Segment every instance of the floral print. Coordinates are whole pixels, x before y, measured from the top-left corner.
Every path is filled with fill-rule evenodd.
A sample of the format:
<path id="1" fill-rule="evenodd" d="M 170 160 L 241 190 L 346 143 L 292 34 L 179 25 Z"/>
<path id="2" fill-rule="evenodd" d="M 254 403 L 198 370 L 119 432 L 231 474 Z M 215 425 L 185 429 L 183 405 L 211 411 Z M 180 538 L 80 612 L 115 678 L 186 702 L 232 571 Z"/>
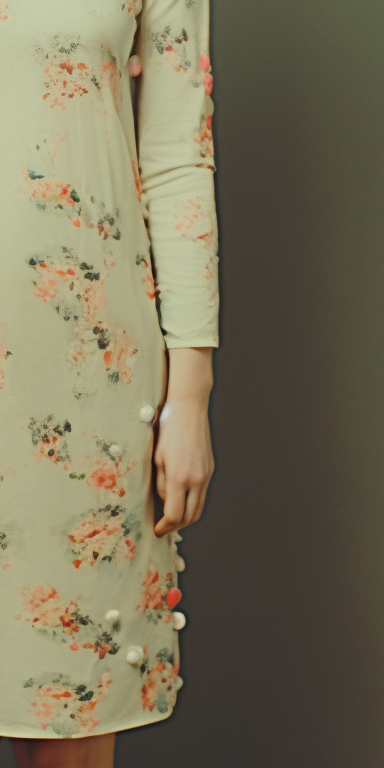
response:
<path id="1" fill-rule="evenodd" d="M 204 74 L 202 80 L 204 87 L 206 95 L 210 96 L 212 94 L 213 86 L 213 77 L 211 73 L 212 69 L 209 56 L 206 52 L 201 52 L 200 57 L 200 68 Z"/>
<path id="2" fill-rule="evenodd" d="M 55 675 L 43 674 L 38 678 L 30 678 L 25 681 L 24 688 L 33 693 L 35 697 L 31 702 L 31 713 L 39 723 L 43 730 L 49 729 L 58 736 L 64 738 L 84 736 L 89 735 L 100 722 L 99 718 L 95 716 L 94 710 L 98 703 L 108 695 L 108 690 L 113 681 L 109 672 L 104 671 L 92 685 L 87 685 L 81 682 L 73 683 L 68 675 L 61 673 Z"/>
<path id="3" fill-rule="evenodd" d="M 175 214 L 176 220 L 175 228 L 184 237 L 198 243 L 206 249 L 208 256 L 204 271 L 202 273 L 202 277 L 209 281 L 217 276 L 218 262 L 217 249 L 218 251 L 217 224 L 215 212 L 207 206 L 206 200 L 200 196 L 194 196 L 181 199 L 177 202 Z M 208 299 L 210 306 L 216 299 L 216 292 L 214 288 Z"/>
<path id="4" fill-rule="evenodd" d="M 86 481 L 88 485 L 97 489 L 108 491 L 120 497 L 124 496 L 126 492 L 124 485 L 124 481 L 129 471 L 139 463 L 135 460 L 126 465 L 126 450 L 122 450 L 119 446 L 111 442 L 95 438 L 96 444 L 96 453 L 85 456 L 83 461 L 84 469 L 81 474 L 71 473 L 69 477 L 75 479 L 82 479 L 86 476 Z"/>
<path id="5" fill-rule="evenodd" d="M 0 531 L 0 566 L 4 569 L 10 567 L 10 563 L 5 555 L 5 553 L 9 546 L 9 541 L 7 535 L 4 531 Z"/>
<path id="6" fill-rule="evenodd" d="M 60 211 L 64 211 L 71 221 L 74 227 L 85 226 L 92 229 L 96 229 L 99 236 L 104 240 L 110 237 L 116 240 L 120 240 L 121 234 L 117 222 L 120 210 L 116 209 L 113 213 L 105 212 L 105 206 L 104 202 L 97 202 L 93 195 L 88 200 L 82 199 L 70 183 L 62 183 L 52 179 L 46 179 L 44 175 L 29 169 L 23 164 L 21 169 L 24 176 L 24 190 L 30 192 L 30 200 L 35 203 L 36 207 L 43 211 L 49 208 Z"/>
<path id="7" fill-rule="evenodd" d="M 145 290 L 150 299 L 154 299 L 159 293 L 159 289 L 155 286 L 152 269 L 151 261 L 149 255 L 147 258 L 142 255 L 138 254 L 136 258 L 136 263 L 139 267 L 141 264 L 144 268 L 144 274 L 142 280 Z"/>
<path id="8" fill-rule="evenodd" d="M 5 0 L 0 0 L 0 20 L 6 20 L 10 17 L 8 15 L 9 5 Z"/>
<path id="9" fill-rule="evenodd" d="M 118 504 L 114 505 L 108 504 L 97 510 L 90 510 L 83 515 L 80 520 L 68 531 L 67 536 L 70 542 L 73 566 L 78 569 L 82 566 L 88 566 L 93 568 L 101 563 L 114 564 L 115 567 L 124 561 L 132 561 L 136 553 L 138 543 L 142 537 L 142 531 L 140 519 L 135 512 L 127 512 L 125 508 Z"/>
<path id="10" fill-rule="evenodd" d="M 40 422 L 35 418 L 31 418 L 28 426 L 31 431 L 32 443 L 35 447 L 35 456 L 39 462 L 43 457 L 65 470 L 70 470 L 68 478 L 78 480 L 85 480 L 89 486 L 114 493 L 121 497 L 125 495 L 124 480 L 130 470 L 138 464 L 136 459 L 126 465 L 126 451 L 111 441 L 108 441 L 95 437 L 95 453 L 84 456 L 79 469 L 75 472 L 65 436 L 73 430 L 68 419 L 61 423 L 55 423 L 54 415 L 50 414 Z"/>
<path id="11" fill-rule="evenodd" d="M 62 35 L 54 34 L 50 40 L 49 51 L 39 45 L 35 50 L 36 59 L 43 67 L 45 81 L 44 85 L 46 90 L 43 99 L 49 102 L 51 107 L 58 106 L 65 110 L 64 98 L 70 99 L 88 94 L 90 86 L 96 89 L 100 87 L 95 74 L 79 56 L 77 50 L 80 45 L 80 38 L 65 42 Z"/>
<path id="12" fill-rule="evenodd" d="M 200 154 L 202 158 L 213 158 L 214 154 L 212 131 L 212 116 L 207 116 L 203 115 L 201 119 L 200 129 L 195 134 L 195 140 L 198 145 L 199 143 L 200 150 Z"/>
<path id="13" fill-rule="evenodd" d="M 163 580 L 160 580 L 159 574 L 157 568 L 149 567 L 143 582 L 143 591 L 141 601 L 136 608 L 144 612 L 148 620 L 157 624 L 159 620 L 169 623 L 172 617 L 172 609 L 180 600 L 182 595 L 180 590 L 174 586 L 174 576 L 172 572 L 168 572 Z"/>
<path id="14" fill-rule="evenodd" d="M 122 73 L 117 64 L 117 60 L 110 50 L 106 49 L 103 53 L 103 61 L 98 72 L 87 63 L 80 37 L 72 38 L 66 35 L 55 33 L 49 39 L 45 47 L 38 45 L 35 49 L 35 60 L 42 66 L 45 92 L 41 98 L 49 104 L 51 108 L 58 107 L 65 111 L 70 101 L 93 93 L 98 101 L 101 114 L 105 116 L 104 95 L 109 87 L 116 109 L 120 108 L 122 96 L 120 84 Z"/>
<path id="15" fill-rule="evenodd" d="M 178 35 L 172 34 L 170 25 L 166 25 L 161 32 L 152 32 L 152 42 L 159 54 L 164 56 L 167 61 L 176 72 L 182 71 L 187 72 L 192 66 L 191 62 L 188 58 L 186 46 L 185 44 L 188 39 L 188 35 L 184 27 Z"/>
<path id="16" fill-rule="evenodd" d="M 128 14 L 133 14 L 136 16 L 141 12 L 142 8 L 142 4 L 143 0 L 134 0 L 130 2 L 128 2 L 128 0 L 121 1 L 123 0 L 118 0 L 121 5 L 122 10 L 124 10 L 128 12 Z"/>
<path id="17" fill-rule="evenodd" d="M 67 434 L 71 432 L 72 427 L 67 419 L 62 423 L 55 423 L 54 414 L 50 414 L 40 422 L 32 417 L 27 427 L 31 430 L 32 443 L 36 448 L 35 452 L 38 462 L 44 457 L 64 470 L 68 470 L 71 460 L 66 439 Z"/>
<path id="18" fill-rule="evenodd" d="M 115 325 L 109 320 L 106 310 L 107 305 L 104 290 L 105 283 L 115 262 L 111 254 L 104 258 L 104 269 L 96 269 L 92 263 L 81 262 L 73 249 L 62 247 L 45 254 L 35 254 L 26 261 L 33 271 L 33 294 L 45 303 L 50 303 L 55 312 L 60 315 L 70 328 L 69 346 L 66 357 L 73 369 L 76 377 L 72 390 L 76 398 L 94 392 L 97 384 L 94 361 L 105 371 L 109 383 L 116 384 L 120 382 L 130 385 L 132 378 L 131 360 L 138 350 L 132 338 L 122 329 Z"/>
<path id="19" fill-rule="evenodd" d="M 140 175 L 138 169 L 137 164 L 135 160 L 131 160 L 131 164 L 135 183 L 136 194 L 139 201 L 140 202 L 141 200 L 142 192 Z"/>
<path id="20" fill-rule="evenodd" d="M 141 672 L 145 677 L 145 681 L 142 687 L 142 703 L 143 709 L 147 709 L 152 712 L 155 707 L 161 713 L 165 713 L 175 706 L 177 688 L 176 684 L 179 668 L 179 663 L 174 660 L 174 655 L 166 647 L 160 650 L 156 655 L 154 659 L 149 659 L 147 651 L 147 646 L 143 645 L 143 649 L 145 654 L 143 665 L 141 667 Z"/>
<path id="21" fill-rule="evenodd" d="M 162 31 L 153 32 L 151 37 L 153 45 L 159 54 L 163 56 L 171 67 L 177 72 L 188 72 L 192 83 L 196 87 L 203 84 L 206 95 L 211 96 L 213 88 L 213 81 L 212 68 L 209 55 L 206 51 L 201 51 L 197 67 L 194 69 L 188 55 L 187 45 L 189 38 L 187 30 L 183 27 L 179 34 L 173 35 L 170 25 L 166 25 Z"/>
<path id="22" fill-rule="evenodd" d="M 34 587 L 26 585 L 20 590 L 25 599 L 21 612 L 13 618 L 31 623 L 32 628 L 37 629 L 60 643 L 69 642 L 69 650 L 76 651 L 81 648 L 94 651 L 101 660 L 107 654 L 116 654 L 120 647 L 118 643 L 114 642 L 111 633 L 107 630 L 103 630 L 101 624 L 95 625 L 88 615 L 82 614 L 75 600 L 64 601 L 51 585 L 44 583 Z"/>
<path id="23" fill-rule="evenodd" d="M 105 89 L 104 82 L 107 83 L 113 99 L 114 105 L 117 111 L 120 109 L 122 101 L 122 93 L 120 80 L 122 76 L 122 72 L 118 65 L 116 57 L 108 50 L 106 61 L 102 64 L 101 71 L 101 93 L 103 93 Z M 108 113 L 104 110 L 104 116 Z"/>
<path id="24" fill-rule="evenodd" d="M 0 620 L 4 637 L 10 637 L 3 673 L 4 690 L 13 693 L 0 699 L 0 718 L 6 733 L 13 737 L 78 738 L 163 720 L 172 711 L 180 685 L 178 633 L 174 616 L 181 599 L 177 573 L 185 566 L 177 552 L 178 535 L 175 531 L 159 543 L 153 533 L 152 433 L 166 399 L 167 347 L 218 346 L 218 249 L 213 180 L 215 167 L 212 125 L 213 112 L 207 0 L 70 0 L 70 4 L 23 0 L 0 0 L 0 141 L 4 151 L 0 197 L 2 221 L 2 278 L 0 282 L 0 401 L 2 409 L 0 456 L 0 571 L 3 581 Z M 128 664 L 127 651 L 132 646 L 143 650 L 142 665 Z M 142 409 L 149 406 L 155 415 L 145 423 Z M 20 120 L 20 104 L 27 119 Z"/>

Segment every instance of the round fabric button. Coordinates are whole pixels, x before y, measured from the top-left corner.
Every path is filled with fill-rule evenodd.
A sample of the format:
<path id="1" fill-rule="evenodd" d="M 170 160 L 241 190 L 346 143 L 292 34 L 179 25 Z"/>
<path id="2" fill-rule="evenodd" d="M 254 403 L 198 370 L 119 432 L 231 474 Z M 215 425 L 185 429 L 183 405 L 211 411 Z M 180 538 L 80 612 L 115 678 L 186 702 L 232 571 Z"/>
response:
<path id="1" fill-rule="evenodd" d="M 176 571 L 180 572 L 184 571 L 186 566 L 185 561 L 181 556 L 177 554 L 175 559 L 175 563 Z"/>
<path id="2" fill-rule="evenodd" d="M 141 408 L 140 413 L 140 420 L 144 422 L 150 422 L 153 418 L 155 414 L 155 411 L 151 405 L 146 405 Z"/>
<path id="3" fill-rule="evenodd" d="M 105 619 L 108 623 L 112 624 L 116 623 L 119 618 L 119 611 L 117 610 L 109 610 L 105 615 Z"/>
<path id="4" fill-rule="evenodd" d="M 186 618 L 184 614 L 180 612 L 175 611 L 172 615 L 173 615 L 174 629 L 179 630 L 183 628 L 185 626 L 186 622 Z"/>
<path id="5" fill-rule="evenodd" d="M 121 455 L 121 447 L 116 444 L 109 446 L 109 451 L 113 456 L 117 457 Z"/>
<path id="6" fill-rule="evenodd" d="M 144 660 L 144 652 L 141 646 L 129 646 L 126 657 L 127 662 L 132 665 L 136 665 L 140 666 Z"/>
<path id="7" fill-rule="evenodd" d="M 175 680 L 174 686 L 176 690 L 178 690 L 182 687 L 183 683 L 183 679 L 179 676 L 177 676 Z"/>
<path id="8" fill-rule="evenodd" d="M 129 58 L 128 63 L 128 68 L 130 73 L 133 77 L 137 76 L 141 73 L 142 69 L 141 63 L 140 59 L 138 55 L 134 55 Z"/>

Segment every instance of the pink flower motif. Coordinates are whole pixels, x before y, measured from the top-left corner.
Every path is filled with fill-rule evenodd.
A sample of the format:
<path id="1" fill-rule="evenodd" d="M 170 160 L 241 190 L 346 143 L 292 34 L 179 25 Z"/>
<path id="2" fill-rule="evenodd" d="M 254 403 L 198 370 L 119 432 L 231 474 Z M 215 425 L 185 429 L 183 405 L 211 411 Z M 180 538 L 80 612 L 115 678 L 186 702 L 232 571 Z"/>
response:
<path id="1" fill-rule="evenodd" d="M 8 20 L 9 16 L 8 15 L 9 4 L 4 0 L 0 0 L 0 20 Z"/>
<path id="2" fill-rule="evenodd" d="M 53 627 L 61 625 L 60 616 L 62 612 L 62 605 L 57 592 L 54 588 L 47 584 L 41 584 L 32 589 L 28 584 L 21 591 L 26 600 L 23 605 L 22 614 L 18 614 L 15 618 L 22 619 L 32 622 L 36 626 Z"/>
<path id="3" fill-rule="evenodd" d="M 211 95 L 213 88 L 213 77 L 210 73 L 206 73 L 203 78 L 203 82 L 205 89 L 205 93 L 209 96 Z"/>
<path id="4" fill-rule="evenodd" d="M 203 51 L 200 55 L 200 68 L 203 70 L 208 72 L 211 71 L 211 65 L 209 56 L 205 53 Z"/>
<path id="5" fill-rule="evenodd" d="M 87 482 L 90 486 L 94 486 L 98 488 L 104 488 L 110 490 L 115 487 L 117 482 L 118 474 L 116 470 L 110 468 L 113 466 L 112 462 L 109 462 L 104 465 L 93 472 L 87 480 Z"/>
<path id="6" fill-rule="evenodd" d="M 48 279 L 37 284 L 34 289 L 34 295 L 38 297 L 38 298 L 42 298 L 44 302 L 50 301 L 57 296 L 59 288 L 57 281 L 52 279 Z"/>
<path id="7" fill-rule="evenodd" d="M 104 354 L 104 363 L 107 371 L 114 370 L 118 372 L 120 380 L 127 384 L 131 383 L 132 370 L 129 364 L 129 360 L 135 353 L 135 347 L 130 338 L 124 333 L 117 333 L 112 340 L 110 347 Z"/>

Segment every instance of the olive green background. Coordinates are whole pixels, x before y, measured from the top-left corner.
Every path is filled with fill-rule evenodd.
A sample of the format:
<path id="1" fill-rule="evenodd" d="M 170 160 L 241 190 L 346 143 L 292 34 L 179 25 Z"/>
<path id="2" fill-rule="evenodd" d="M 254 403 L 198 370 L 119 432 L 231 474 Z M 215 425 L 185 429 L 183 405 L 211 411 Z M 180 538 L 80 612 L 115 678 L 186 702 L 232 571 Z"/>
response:
<path id="1" fill-rule="evenodd" d="M 211 52 L 214 80 L 214 130 L 221 275 L 220 348 L 214 352 L 215 381 L 210 411 L 216 467 L 201 520 L 184 531 L 180 549 L 188 565 L 180 580 L 188 626 L 180 633 L 184 685 L 170 720 L 117 735 L 116 768 L 341 768 L 382 768 L 384 760 L 384 6 L 381 0 L 211 0 Z M 7 741 L 2 752 L 4 768 L 14 766 Z"/>

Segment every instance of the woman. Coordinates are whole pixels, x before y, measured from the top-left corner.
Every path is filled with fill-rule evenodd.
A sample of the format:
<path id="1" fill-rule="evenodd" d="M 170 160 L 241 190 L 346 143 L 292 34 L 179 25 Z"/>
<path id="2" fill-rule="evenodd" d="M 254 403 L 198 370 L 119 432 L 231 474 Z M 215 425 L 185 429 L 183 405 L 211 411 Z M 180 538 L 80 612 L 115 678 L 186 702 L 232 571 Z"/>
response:
<path id="1" fill-rule="evenodd" d="M 18 767 L 112 766 L 115 732 L 167 718 L 172 712 L 180 686 L 178 630 L 185 624 L 177 575 L 185 565 L 177 550 L 178 530 L 199 519 L 214 466 L 207 413 L 212 380 L 212 348 L 218 347 L 218 245 L 213 176 L 215 169 L 211 128 L 213 108 L 211 67 L 209 57 L 209 0 L 68 0 L 64 5 L 47 0 L 0 0 L 0 120 L 1 156 L 0 407 L 0 534 L 2 658 L 1 670 L 0 735 L 11 737 Z M 155 518 L 155 489 L 164 503 L 160 519 Z"/>

